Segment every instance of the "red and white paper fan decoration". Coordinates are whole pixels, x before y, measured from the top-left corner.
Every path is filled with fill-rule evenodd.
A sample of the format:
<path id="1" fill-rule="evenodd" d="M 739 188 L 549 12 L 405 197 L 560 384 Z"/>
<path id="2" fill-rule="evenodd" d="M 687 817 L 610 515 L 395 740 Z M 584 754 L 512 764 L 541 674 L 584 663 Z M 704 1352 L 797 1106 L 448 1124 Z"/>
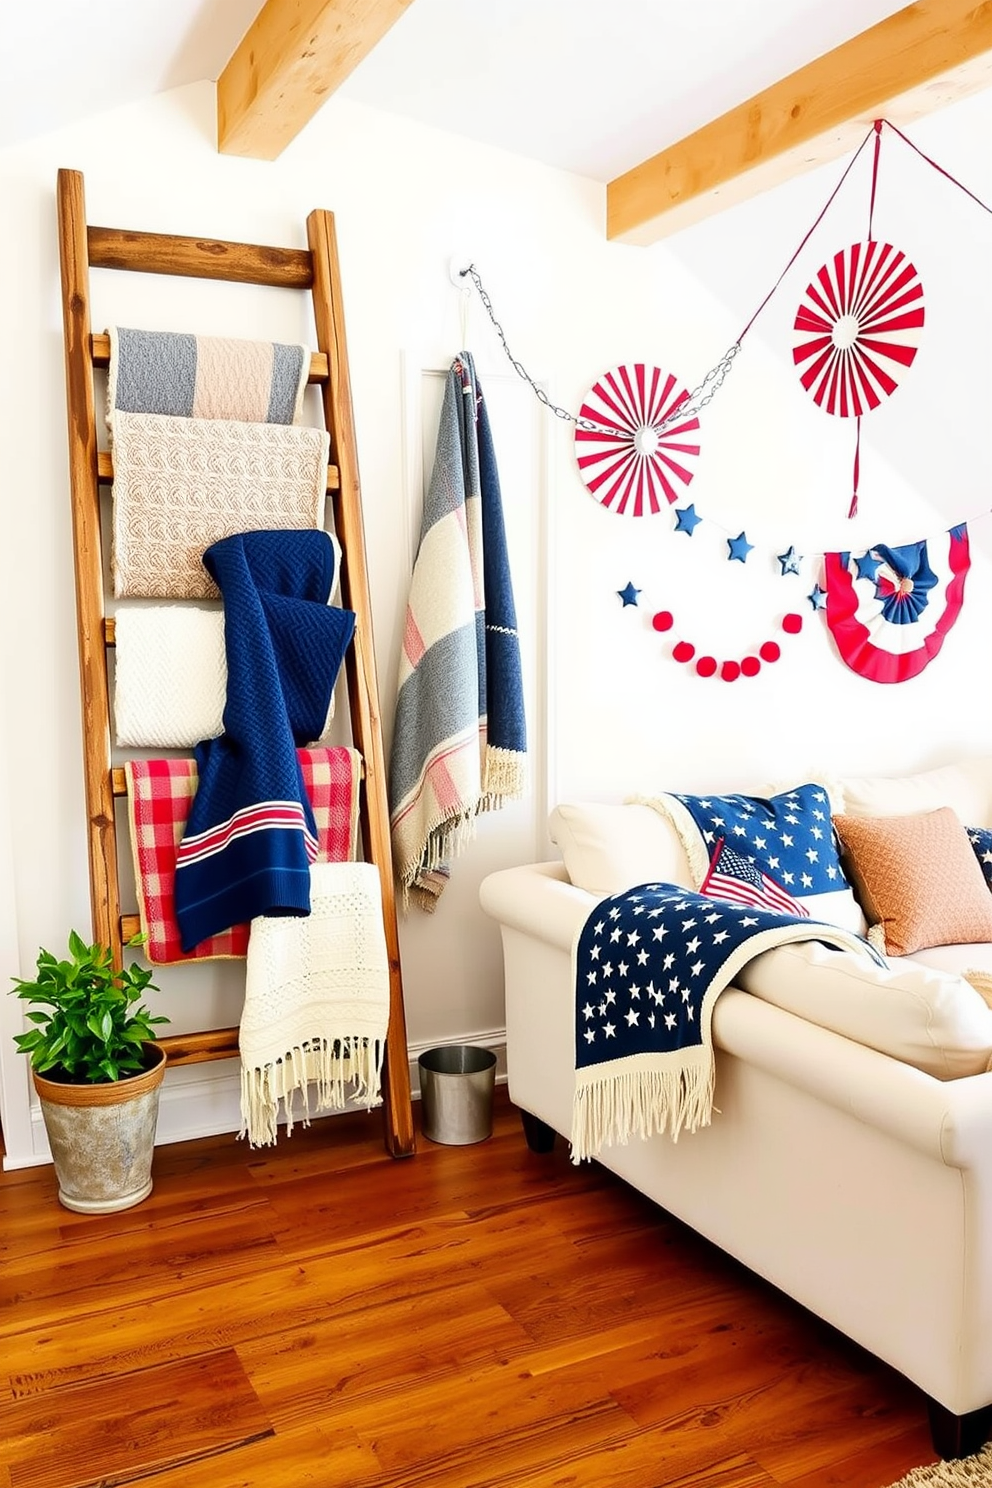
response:
<path id="1" fill-rule="evenodd" d="M 580 420 L 596 423 L 596 430 L 576 426 L 575 446 L 580 475 L 592 495 L 604 506 L 616 514 L 637 517 L 656 514 L 676 502 L 693 477 L 691 464 L 699 455 L 699 446 L 694 437 L 699 426 L 697 417 L 677 418 L 661 432 L 658 426 L 673 414 L 688 394 L 673 375 L 647 364 L 622 364 L 605 373 L 590 391 L 580 410 Z"/>
<path id="2" fill-rule="evenodd" d="M 886 243 L 871 240 L 856 243 L 823 265 L 807 288 L 795 318 L 794 329 L 798 334 L 792 353 L 804 387 L 827 414 L 856 418 L 872 410 L 896 389 L 901 373 L 914 362 L 924 321 L 923 289 L 916 269 L 901 251 Z"/>

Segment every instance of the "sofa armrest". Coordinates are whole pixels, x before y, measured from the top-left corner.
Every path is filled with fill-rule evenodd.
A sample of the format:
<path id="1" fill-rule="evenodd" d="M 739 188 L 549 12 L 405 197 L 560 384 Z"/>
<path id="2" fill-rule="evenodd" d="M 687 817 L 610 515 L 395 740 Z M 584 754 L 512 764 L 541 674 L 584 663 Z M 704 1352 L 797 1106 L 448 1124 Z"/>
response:
<path id="1" fill-rule="evenodd" d="M 570 953 L 575 939 L 585 920 L 598 900 L 595 896 L 571 884 L 560 860 L 496 871 L 485 878 L 480 887 L 480 904 L 484 911 L 499 923 L 557 947 Z"/>

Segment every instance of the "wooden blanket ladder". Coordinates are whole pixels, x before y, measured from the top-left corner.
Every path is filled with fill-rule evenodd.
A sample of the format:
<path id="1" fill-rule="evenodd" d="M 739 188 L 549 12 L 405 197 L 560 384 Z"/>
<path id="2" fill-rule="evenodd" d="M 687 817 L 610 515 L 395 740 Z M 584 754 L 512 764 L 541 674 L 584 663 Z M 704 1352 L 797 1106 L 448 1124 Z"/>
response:
<path id="1" fill-rule="evenodd" d="M 91 267 L 271 286 L 311 291 L 316 339 L 309 380 L 320 385 L 331 450 L 328 483 L 336 534 L 342 547 L 341 603 L 356 613 L 355 636 L 345 662 L 352 739 L 364 762 L 359 819 L 365 858 L 379 869 L 389 969 L 390 1011 L 382 1089 L 385 1145 L 394 1158 L 414 1153 L 414 1137 L 383 748 L 380 723 L 364 533 L 338 257 L 333 213 L 314 209 L 307 218 L 307 251 L 92 226 L 86 223 L 83 176 L 75 170 L 58 171 L 57 196 L 67 392 L 68 433 L 93 934 L 121 962 L 124 942 L 140 928 L 137 914 L 121 914 L 115 800 L 127 794 L 123 770 L 112 761 L 107 648 L 115 643 L 113 618 L 107 616 L 100 497 L 113 481 L 112 455 L 98 449 L 94 369 L 109 366 L 109 338 L 91 331 L 89 273 Z M 238 1029 L 226 1028 L 162 1038 L 173 1065 L 238 1057 Z"/>

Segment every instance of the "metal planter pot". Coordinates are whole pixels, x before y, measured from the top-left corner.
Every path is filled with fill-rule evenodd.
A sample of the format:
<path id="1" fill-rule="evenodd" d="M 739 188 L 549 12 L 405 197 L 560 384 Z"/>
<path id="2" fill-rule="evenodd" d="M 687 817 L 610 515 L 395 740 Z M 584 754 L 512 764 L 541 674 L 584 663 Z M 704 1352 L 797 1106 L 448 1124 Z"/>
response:
<path id="1" fill-rule="evenodd" d="M 149 1044 L 149 1052 L 156 1060 L 146 1072 L 116 1082 L 83 1085 L 59 1083 L 33 1072 L 59 1185 L 58 1199 L 63 1206 L 78 1213 L 110 1213 L 130 1208 L 145 1199 L 153 1188 L 151 1173 L 160 1093 L 166 1065 L 166 1052 L 156 1044 Z"/>

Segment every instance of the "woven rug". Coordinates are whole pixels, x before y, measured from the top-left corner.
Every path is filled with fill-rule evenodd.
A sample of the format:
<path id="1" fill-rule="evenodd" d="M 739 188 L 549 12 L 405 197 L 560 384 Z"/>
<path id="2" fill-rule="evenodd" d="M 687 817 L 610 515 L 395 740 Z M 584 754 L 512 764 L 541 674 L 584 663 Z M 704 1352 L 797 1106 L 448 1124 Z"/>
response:
<path id="1" fill-rule="evenodd" d="M 891 1488 L 974 1488 L 978 1485 L 992 1485 L 992 1442 L 976 1455 L 953 1461 L 944 1461 L 914 1469 Z"/>

